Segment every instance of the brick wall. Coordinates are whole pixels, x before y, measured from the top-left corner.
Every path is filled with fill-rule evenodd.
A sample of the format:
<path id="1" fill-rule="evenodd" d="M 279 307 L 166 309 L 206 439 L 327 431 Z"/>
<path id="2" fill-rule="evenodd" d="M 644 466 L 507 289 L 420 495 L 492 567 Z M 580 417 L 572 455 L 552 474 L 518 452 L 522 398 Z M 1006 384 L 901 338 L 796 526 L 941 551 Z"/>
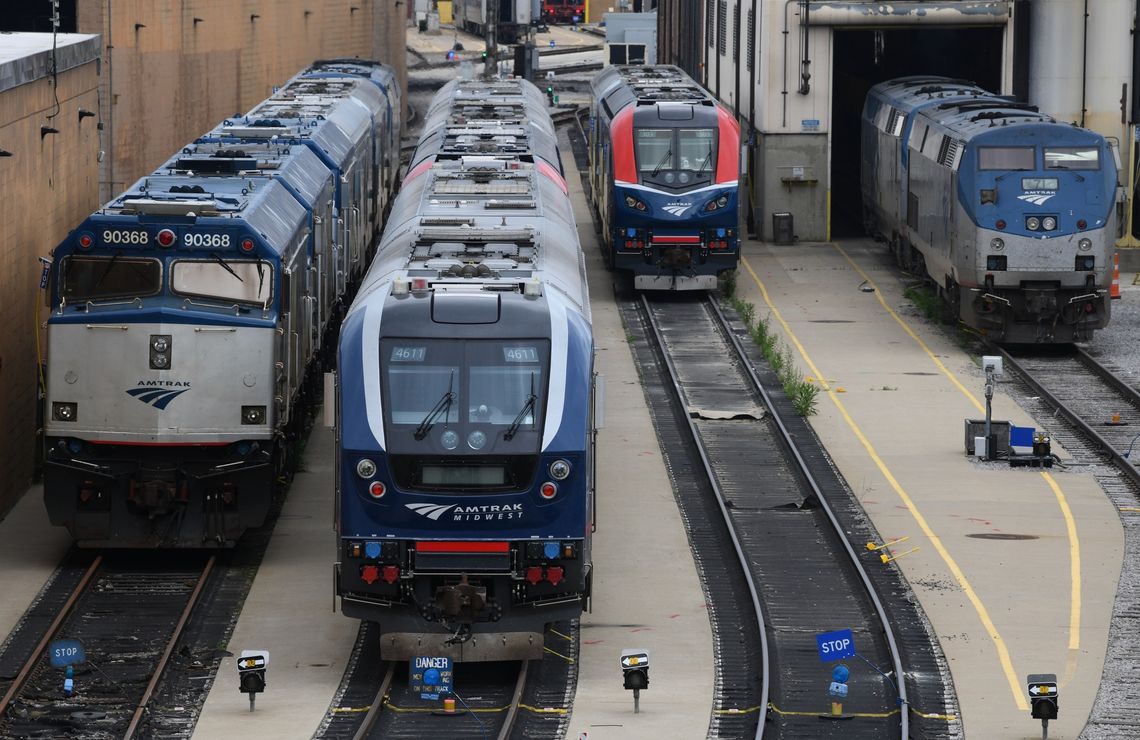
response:
<path id="1" fill-rule="evenodd" d="M 48 256 L 58 241 L 98 205 L 98 133 L 94 116 L 79 120 L 79 108 L 97 111 L 99 78 L 95 61 L 59 74 L 58 112 L 49 78 L 44 78 L 0 92 L 0 148 L 11 153 L 11 157 L 0 157 L 0 395 L 0 517 L 31 482 L 35 452 L 37 409 L 36 316 L 42 324 L 47 310 L 38 287 L 40 269 L 37 257 Z M 42 124 L 60 131 L 40 138 Z"/>
<path id="2" fill-rule="evenodd" d="M 405 39 L 405 3 L 392 0 L 77 0 L 78 31 L 103 35 L 102 70 L 93 63 L 60 75 L 59 135 L 48 136 L 41 145 L 38 129 L 55 106 L 48 81 L 40 80 L 0 93 L 0 147 L 16 155 L 0 159 L 0 355 L 0 518 L 27 487 L 32 478 L 37 417 L 35 323 L 38 277 L 37 256 L 45 256 L 85 216 L 227 116 L 243 113 L 315 58 L 350 56 L 380 59 L 398 68 L 406 90 Z M 78 107 L 100 112 L 98 117 L 78 122 Z M 106 152 L 100 165 L 96 159 L 100 149 Z M 40 322 L 47 309 L 40 303 Z"/>

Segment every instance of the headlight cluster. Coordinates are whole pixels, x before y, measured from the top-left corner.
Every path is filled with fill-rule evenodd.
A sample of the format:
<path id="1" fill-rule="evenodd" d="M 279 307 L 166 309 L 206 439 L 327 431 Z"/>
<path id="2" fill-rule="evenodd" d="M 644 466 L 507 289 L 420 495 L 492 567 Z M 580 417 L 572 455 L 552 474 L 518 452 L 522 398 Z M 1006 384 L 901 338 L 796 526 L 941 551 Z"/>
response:
<path id="1" fill-rule="evenodd" d="M 625 199 L 625 203 L 629 208 L 645 212 L 647 208 L 645 203 L 634 197 L 626 194 Z"/>
<path id="2" fill-rule="evenodd" d="M 721 209 L 726 208 L 728 204 L 728 200 L 727 196 L 723 195 L 713 200 L 710 200 L 706 205 L 704 209 L 707 212 L 712 212 Z"/>
<path id="3" fill-rule="evenodd" d="M 1050 216 L 1039 217 L 1037 216 L 1028 216 L 1025 221 L 1027 230 L 1032 231 L 1052 231 L 1057 229 L 1057 222 L 1056 217 Z"/>
<path id="4" fill-rule="evenodd" d="M 171 335 L 150 335 L 150 369 L 162 370 L 169 369 L 171 362 L 171 356 L 172 342 Z"/>

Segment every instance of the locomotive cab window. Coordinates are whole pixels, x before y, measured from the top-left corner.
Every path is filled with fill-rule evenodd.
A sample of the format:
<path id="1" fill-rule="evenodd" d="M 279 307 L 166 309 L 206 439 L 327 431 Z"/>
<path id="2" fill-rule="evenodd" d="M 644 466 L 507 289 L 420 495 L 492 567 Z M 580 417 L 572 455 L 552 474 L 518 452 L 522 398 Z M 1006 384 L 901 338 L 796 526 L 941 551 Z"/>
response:
<path id="1" fill-rule="evenodd" d="M 110 256 L 70 256 L 63 262 L 61 288 L 62 296 L 69 302 L 118 298 L 146 297 L 158 293 L 162 286 L 162 272 L 161 263 L 154 259 L 127 258 L 117 254 Z"/>
<path id="2" fill-rule="evenodd" d="M 679 151 L 679 169 L 700 173 L 711 173 L 715 166 L 716 153 L 715 148 L 716 141 L 714 129 L 678 129 Z"/>
<path id="3" fill-rule="evenodd" d="M 1092 170 L 1099 170 L 1099 150 L 1094 147 L 1048 147 L 1044 149 L 1045 169 Z"/>
<path id="4" fill-rule="evenodd" d="M 673 133 L 671 129 L 635 129 L 635 154 L 639 172 L 646 172 L 655 173 L 663 169 L 674 169 Z"/>
<path id="5" fill-rule="evenodd" d="M 978 169 L 983 170 L 999 170 L 1003 171 L 1016 170 L 1031 170 L 1036 169 L 1035 156 L 1035 151 L 1033 147 L 978 147 Z"/>
<path id="6" fill-rule="evenodd" d="M 272 266 L 265 262 L 224 260 L 220 257 L 212 261 L 189 260 L 178 260 L 172 264 L 171 287 L 175 293 L 189 296 L 261 305 L 265 304 L 272 292 L 273 273 Z"/>

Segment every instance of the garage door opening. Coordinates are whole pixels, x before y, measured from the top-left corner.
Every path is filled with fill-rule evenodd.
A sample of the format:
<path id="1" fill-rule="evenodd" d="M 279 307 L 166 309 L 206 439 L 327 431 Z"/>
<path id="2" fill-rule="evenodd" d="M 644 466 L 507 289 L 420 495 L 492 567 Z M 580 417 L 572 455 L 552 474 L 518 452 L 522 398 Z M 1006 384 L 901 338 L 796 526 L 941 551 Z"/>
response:
<path id="1" fill-rule="evenodd" d="M 831 126 L 831 233 L 833 238 L 863 236 L 861 213 L 860 176 L 860 136 L 861 114 L 865 97 L 871 86 L 889 79 L 913 75 L 939 75 L 970 80 L 987 89 L 999 93 L 1002 76 L 1002 51 L 1004 30 L 1000 27 L 888 30 L 836 30 L 834 37 L 834 61 Z"/>

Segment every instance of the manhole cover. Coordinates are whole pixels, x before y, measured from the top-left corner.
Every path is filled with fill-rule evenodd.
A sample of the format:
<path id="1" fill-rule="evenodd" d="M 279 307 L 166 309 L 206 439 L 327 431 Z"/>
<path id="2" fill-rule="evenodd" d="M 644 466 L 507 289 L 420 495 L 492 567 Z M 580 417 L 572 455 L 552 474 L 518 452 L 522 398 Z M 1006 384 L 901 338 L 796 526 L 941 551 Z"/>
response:
<path id="1" fill-rule="evenodd" d="M 1032 540 L 1040 538 L 1036 535 L 1004 533 L 976 533 L 965 535 L 971 538 L 997 540 Z"/>

